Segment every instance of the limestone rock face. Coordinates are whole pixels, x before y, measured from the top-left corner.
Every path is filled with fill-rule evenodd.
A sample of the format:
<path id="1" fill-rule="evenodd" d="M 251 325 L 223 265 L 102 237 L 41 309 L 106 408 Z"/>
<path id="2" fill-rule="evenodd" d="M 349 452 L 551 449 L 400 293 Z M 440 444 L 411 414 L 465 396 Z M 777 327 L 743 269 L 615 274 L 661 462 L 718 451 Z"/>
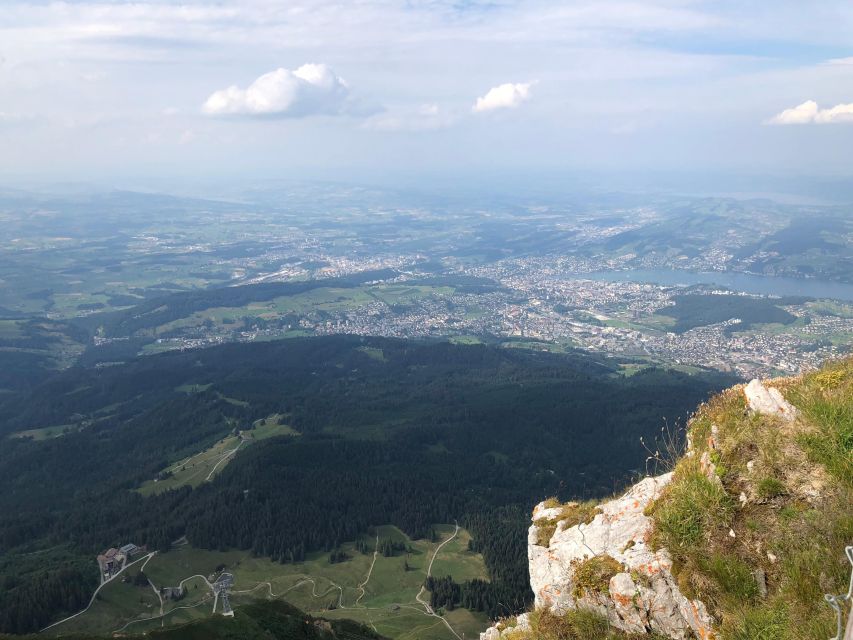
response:
<path id="1" fill-rule="evenodd" d="M 796 408 L 786 401 L 779 390 L 771 387 L 769 388 L 764 385 L 758 379 L 754 379 L 744 387 L 744 392 L 749 408 L 755 412 L 778 416 L 787 421 L 793 420 L 797 414 Z"/>
<path id="2" fill-rule="evenodd" d="M 480 634 L 480 640 L 499 640 L 502 638 L 508 640 L 512 640 L 513 636 L 517 637 L 531 630 L 528 613 L 523 613 L 518 616 L 514 624 L 499 622 Z"/>
<path id="3" fill-rule="evenodd" d="M 545 508 L 544 504 L 537 505 L 533 515 L 534 523 L 529 530 L 528 547 L 529 568 L 536 608 L 548 608 L 558 615 L 574 608 L 593 609 L 606 616 L 612 625 L 625 631 L 639 633 L 654 631 L 679 640 L 695 635 L 701 639 L 713 639 L 712 620 L 702 602 L 688 599 L 681 593 L 671 572 L 672 562 L 666 549 L 653 551 L 647 541 L 653 523 L 643 513 L 646 507 L 671 480 L 671 473 L 653 478 L 647 478 L 632 486 L 623 496 L 600 505 L 600 512 L 589 522 L 565 528 L 559 522 L 548 547 L 537 545 L 540 533 L 534 521 L 544 518 L 558 518 L 562 510 Z M 575 577 L 583 563 L 592 557 L 611 557 L 623 569 L 610 577 L 607 588 L 590 588 Z"/>
<path id="4" fill-rule="evenodd" d="M 673 477 L 671 473 L 641 480 L 620 497 L 601 504 L 594 515 L 587 509 L 584 518 L 578 517 L 578 510 L 565 510 L 563 505 L 549 508 L 544 502 L 535 507 L 528 535 L 528 556 L 531 587 L 535 595 L 535 607 L 561 615 L 572 609 L 592 609 L 606 617 L 612 626 L 630 633 L 656 632 L 674 640 L 693 638 L 712 640 L 716 638 L 712 625 L 714 621 L 701 601 L 688 599 L 680 590 L 672 572 L 672 559 L 666 549 L 653 550 L 648 543 L 654 523 L 643 513 L 647 506 L 657 498 Z M 757 379 L 742 387 L 749 411 L 780 417 L 786 423 L 796 420 L 799 413 L 776 388 L 767 386 Z M 713 482 L 721 483 L 712 454 L 720 449 L 718 425 L 713 424 L 698 462 L 700 470 Z M 480 636 L 481 640 L 510 640 L 521 637 L 530 623 L 526 617 L 513 626 L 505 622 L 496 624 Z M 762 572 L 755 576 L 760 590 L 766 590 L 766 579 Z M 697 455 L 688 434 L 687 457 Z M 820 491 L 806 487 L 802 490 L 806 498 Z M 748 473 L 754 473 L 755 460 L 747 463 Z M 741 492 L 740 500 L 743 505 L 751 498 Z M 768 552 L 769 561 L 776 562 L 776 556 Z"/>

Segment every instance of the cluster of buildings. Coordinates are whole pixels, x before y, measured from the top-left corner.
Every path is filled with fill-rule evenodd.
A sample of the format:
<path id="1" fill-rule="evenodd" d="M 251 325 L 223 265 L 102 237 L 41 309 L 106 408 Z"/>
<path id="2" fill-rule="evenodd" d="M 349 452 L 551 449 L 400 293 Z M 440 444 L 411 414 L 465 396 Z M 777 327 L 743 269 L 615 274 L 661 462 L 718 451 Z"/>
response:
<path id="1" fill-rule="evenodd" d="M 110 548 L 97 556 L 97 560 L 102 576 L 102 580 L 108 580 L 122 570 L 127 563 L 134 557 L 145 551 L 144 547 L 139 547 L 131 542 L 118 548 Z"/>

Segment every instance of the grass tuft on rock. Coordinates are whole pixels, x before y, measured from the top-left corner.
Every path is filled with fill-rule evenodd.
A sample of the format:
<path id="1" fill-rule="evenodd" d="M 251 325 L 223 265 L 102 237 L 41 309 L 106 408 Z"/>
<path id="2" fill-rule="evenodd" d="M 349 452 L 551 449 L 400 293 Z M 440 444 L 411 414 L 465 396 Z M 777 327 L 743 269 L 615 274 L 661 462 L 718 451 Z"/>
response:
<path id="1" fill-rule="evenodd" d="M 710 479 L 700 471 L 698 463 L 694 458 L 687 459 L 676 468 L 676 477 L 660 499 L 651 505 L 647 512 L 655 520 L 655 534 L 653 542 L 658 546 L 663 546 L 672 549 L 695 549 L 703 545 L 711 534 L 729 521 L 734 508 L 734 502 L 726 492 L 721 484 Z"/>
<path id="2" fill-rule="evenodd" d="M 590 524 L 597 514 L 601 512 L 595 501 L 579 502 L 571 502 L 562 504 L 554 498 L 549 498 L 545 503 L 546 508 L 561 508 L 560 514 L 550 518 L 539 518 L 533 522 L 537 529 L 537 544 L 546 548 L 550 546 L 550 541 L 560 524 L 565 529 L 581 524 Z"/>
<path id="3" fill-rule="evenodd" d="M 652 634 L 628 634 L 610 627 L 606 618 L 594 611 L 583 609 L 570 610 L 562 616 L 543 609 L 532 612 L 530 616 L 531 631 L 511 633 L 508 637 L 512 640 L 666 640 L 663 636 Z"/>
<path id="4" fill-rule="evenodd" d="M 600 593 L 605 594 L 609 593 L 609 583 L 611 578 L 618 573 L 624 571 L 623 565 L 609 555 L 603 554 L 585 560 L 575 566 L 573 576 L 574 580 L 573 593 L 574 598 L 580 598 L 589 593 Z"/>
<path id="5" fill-rule="evenodd" d="M 694 453 L 679 460 L 671 483 L 647 512 L 654 522 L 651 544 L 666 547 L 673 557 L 675 578 L 686 596 L 703 600 L 718 621 L 722 640 L 824 640 L 834 634 L 835 614 L 824 602 L 824 593 L 845 593 L 851 569 L 844 556 L 844 549 L 853 539 L 853 393 L 853 358 L 826 364 L 820 371 L 770 382 L 800 411 L 794 422 L 749 412 L 741 388 L 730 389 L 701 406 L 688 427 Z M 717 467 L 713 475 L 699 463 L 703 455 Z"/>

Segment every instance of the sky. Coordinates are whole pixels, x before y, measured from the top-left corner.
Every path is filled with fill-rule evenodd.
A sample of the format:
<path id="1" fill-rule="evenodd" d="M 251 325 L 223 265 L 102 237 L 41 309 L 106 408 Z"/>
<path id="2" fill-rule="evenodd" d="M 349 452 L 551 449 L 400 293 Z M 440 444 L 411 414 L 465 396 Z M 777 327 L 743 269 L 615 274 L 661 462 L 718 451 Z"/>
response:
<path id="1" fill-rule="evenodd" d="M 91 179 L 106 176 L 292 176 L 301 177 L 553 172 L 577 170 L 687 172 L 737 172 L 847 176 L 853 173 L 853 3 L 848 0 L 576 0 L 345 0 L 35 1 L 3 0 L 0 10 L 0 178 Z"/>

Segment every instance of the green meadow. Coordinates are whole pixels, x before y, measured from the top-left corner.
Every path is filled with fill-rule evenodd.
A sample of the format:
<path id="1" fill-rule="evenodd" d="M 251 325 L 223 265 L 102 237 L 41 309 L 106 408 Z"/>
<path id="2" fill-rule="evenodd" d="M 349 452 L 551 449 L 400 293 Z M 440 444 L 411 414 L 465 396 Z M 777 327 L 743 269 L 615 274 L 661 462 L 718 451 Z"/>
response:
<path id="1" fill-rule="evenodd" d="M 339 547 L 347 556 L 346 560 L 332 564 L 327 553 L 311 553 L 303 563 L 281 565 L 266 558 L 253 557 L 249 551 L 209 551 L 182 544 L 165 554 L 157 554 L 145 564 L 144 573 L 156 587 L 176 587 L 184 580 L 185 597 L 179 601 L 164 600 L 161 618 L 159 598 L 151 586 L 135 586 L 131 580 L 138 572 L 141 564 L 127 569 L 126 583 L 120 577 L 104 587 L 93 605 L 87 612 L 55 628 L 55 633 L 89 632 L 93 633 L 132 632 L 137 633 L 213 615 L 213 597 L 203 578 L 213 580 L 221 569 L 234 575 L 231 602 L 238 617 L 240 605 L 256 599 L 280 598 L 317 617 L 353 619 L 373 627 L 378 633 L 394 639 L 453 640 L 457 637 L 474 638 L 487 626 L 486 615 L 461 609 L 430 615 L 417 597 L 428 603 L 429 593 L 421 590 L 430 562 L 441 544 L 449 539 L 441 548 L 433 561 L 432 576 L 452 575 L 456 581 L 487 577 L 482 556 L 468 550 L 469 533 L 460 528 L 454 537 L 454 525 L 435 525 L 437 541 L 412 540 L 394 526 L 385 525 L 362 537 L 365 552 L 358 550 L 356 540 Z M 390 557 L 374 554 L 377 538 L 402 541 L 409 550 Z"/>
<path id="2" fill-rule="evenodd" d="M 237 435 L 226 436 L 208 448 L 194 455 L 175 462 L 164 470 L 158 478 L 151 479 L 139 487 L 138 491 L 145 496 L 154 495 L 183 486 L 196 486 L 212 479 L 230 462 L 239 450 L 256 442 L 278 436 L 298 436 L 298 432 L 288 425 L 283 423 L 284 415 L 274 414 L 266 418 L 255 421 L 252 429 L 242 431 Z M 211 385 L 187 385 L 179 390 L 190 392 L 201 392 Z M 233 401 L 227 397 L 225 401 Z"/>

